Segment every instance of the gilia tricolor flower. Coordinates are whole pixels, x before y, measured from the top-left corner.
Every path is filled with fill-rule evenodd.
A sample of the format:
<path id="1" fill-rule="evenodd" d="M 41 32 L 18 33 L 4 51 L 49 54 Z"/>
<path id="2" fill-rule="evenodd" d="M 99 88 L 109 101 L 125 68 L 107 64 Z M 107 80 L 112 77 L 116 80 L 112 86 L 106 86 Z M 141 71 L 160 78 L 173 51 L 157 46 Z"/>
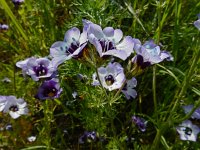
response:
<path id="1" fill-rule="evenodd" d="M 124 72 L 122 67 L 119 63 L 115 62 L 113 63 L 109 63 L 106 67 L 102 67 L 98 68 L 98 72 L 101 84 L 102 84 L 102 86 L 110 91 L 117 89 L 119 89 L 125 81 L 125 77 Z M 93 83 L 91 84 L 96 85 L 100 85 L 99 81 L 98 81 L 96 73 L 94 73 L 93 76 Z"/>
<path id="2" fill-rule="evenodd" d="M 2 111 L 4 113 L 9 113 L 11 117 L 15 119 L 21 116 L 21 115 L 25 115 L 29 113 L 28 112 L 27 104 L 24 100 L 20 98 L 18 99 L 14 96 L 0 96 L 0 111 Z"/>
<path id="3" fill-rule="evenodd" d="M 83 29 L 83 33 L 80 33 L 80 31 L 78 28 L 74 27 L 73 27 L 65 33 L 64 41 L 58 41 L 53 44 L 50 49 L 50 54 L 53 58 L 52 61 L 53 63 L 56 67 L 61 64 L 65 61 L 71 59 L 71 58 L 75 58 L 79 57 L 79 56 L 86 45 L 87 43 L 87 33 L 85 28 Z"/>
<path id="4" fill-rule="evenodd" d="M 27 60 L 17 62 L 16 65 L 18 67 L 22 69 L 23 74 L 27 74 L 27 75 L 31 76 L 31 77 L 34 81 L 38 81 L 41 78 L 46 78 L 51 76 L 56 70 L 56 68 L 55 68 L 50 60 L 46 58 L 38 58 L 33 57 L 26 59 Z"/>
<path id="5" fill-rule="evenodd" d="M 198 16 L 198 20 L 194 22 L 194 26 L 199 30 L 200 30 L 200 14 L 196 15 Z"/>
<path id="6" fill-rule="evenodd" d="M 162 51 L 160 50 L 160 46 L 156 45 L 153 40 L 146 41 L 142 46 L 141 43 L 138 39 L 133 39 L 135 44 L 134 50 L 135 49 L 137 55 L 131 60 L 134 62 L 135 62 L 143 68 L 144 68 L 150 65 L 162 62 L 165 59 L 169 61 L 172 61 L 173 59 L 172 55 L 168 52 L 166 51 Z"/>
<path id="7" fill-rule="evenodd" d="M 119 29 L 114 29 L 111 27 L 107 27 L 102 30 L 102 28 L 98 25 L 91 22 L 87 20 L 83 20 L 84 27 L 87 29 L 88 39 L 90 43 L 94 45 L 100 56 L 101 57 L 111 55 L 119 58 L 123 60 L 125 60 L 130 56 L 133 51 L 134 44 L 133 41 L 132 37 L 128 36 L 124 37 L 124 38 L 122 41 L 123 35 L 123 34 L 121 30 Z"/>
<path id="8" fill-rule="evenodd" d="M 194 126 L 190 120 L 185 120 L 187 121 L 182 122 L 182 124 L 181 124 L 177 127 L 176 128 L 176 129 L 180 136 L 180 139 L 183 140 L 195 141 L 197 140 L 197 136 L 200 131 L 199 127 L 195 125 Z"/>
<path id="9" fill-rule="evenodd" d="M 35 97 L 41 100 L 50 99 L 54 99 L 59 97 L 62 91 L 62 88 L 60 87 L 59 80 L 55 78 L 54 79 L 48 80 L 43 82 L 43 83 L 39 88 L 37 95 Z"/>

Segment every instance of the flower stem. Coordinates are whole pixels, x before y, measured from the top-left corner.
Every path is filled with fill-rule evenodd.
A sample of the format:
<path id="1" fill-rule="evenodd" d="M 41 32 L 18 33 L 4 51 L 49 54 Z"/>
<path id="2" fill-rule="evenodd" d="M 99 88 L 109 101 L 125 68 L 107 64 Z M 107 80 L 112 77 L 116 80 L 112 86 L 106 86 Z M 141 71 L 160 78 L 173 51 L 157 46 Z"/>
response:
<path id="1" fill-rule="evenodd" d="M 184 95 L 187 89 L 189 83 L 191 79 L 192 75 L 193 74 L 196 67 L 197 67 L 197 63 L 199 59 L 200 55 L 200 49 L 199 49 L 196 54 L 197 55 L 194 55 L 193 61 L 190 68 L 189 69 L 189 70 L 185 77 L 183 82 L 182 87 L 177 97 L 171 110 L 171 112 L 169 118 L 171 117 L 174 111 L 176 111 L 177 107 L 178 107 L 178 103 Z"/>
<path id="2" fill-rule="evenodd" d="M 104 87 L 103 86 L 101 81 L 100 78 L 98 71 L 98 69 L 99 68 L 95 67 L 96 72 L 98 81 L 99 81 L 100 85 L 102 88 L 105 94 L 107 101 L 108 99 L 108 95 Z"/>
<path id="3" fill-rule="evenodd" d="M 154 65 L 153 68 L 153 84 L 152 82 L 153 95 L 154 109 L 155 115 L 156 113 L 156 119 L 158 115 L 157 114 L 157 104 L 156 91 L 156 65 Z"/>
<path id="4" fill-rule="evenodd" d="M 52 109 L 52 101 L 50 100 L 46 100 L 44 106 L 44 111 L 43 109 L 44 113 L 44 117 L 45 133 L 46 139 L 45 143 L 47 147 L 47 150 L 50 150 L 51 148 L 51 123 L 53 119 L 53 113 L 51 107 Z"/>

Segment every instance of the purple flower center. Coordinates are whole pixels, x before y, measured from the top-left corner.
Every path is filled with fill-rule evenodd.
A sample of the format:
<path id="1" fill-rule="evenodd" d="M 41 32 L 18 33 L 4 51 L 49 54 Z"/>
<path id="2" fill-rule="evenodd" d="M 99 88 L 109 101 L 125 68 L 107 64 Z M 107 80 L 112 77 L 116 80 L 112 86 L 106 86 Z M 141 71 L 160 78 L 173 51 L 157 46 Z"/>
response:
<path id="1" fill-rule="evenodd" d="M 107 85 L 109 86 L 113 84 L 115 81 L 114 77 L 111 75 L 107 75 L 109 76 L 105 76 L 105 80 Z"/>
<path id="2" fill-rule="evenodd" d="M 53 87 L 54 88 L 50 87 L 48 89 L 47 87 L 44 91 L 44 96 L 47 97 L 53 97 L 57 95 L 57 91 L 59 91 L 57 89 Z"/>
<path id="3" fill-rule="evenodd" d="M 99 40 L 100 43 L 102 47 L 103 52 L 105 52 L 109 50 L 115 49 L 115 47 L 113 43 L 114 42 L 108 41 L 110 40 L 106 40 L 102 39 L 104 40 Z"/>
<path id="4" fill-rule="evenodd" d="M 74 53 L 79 47 L 79 42 L 77 41 L 73 41 L 68 49 L 68 47 L 66 47 L 66 54 L 69 55 Z"/>
<path id="5" fill-rule="evenodd" d="M 44 66 L 46 65 L 41 64 L 40 65 L 33 68 L 33 69 L 36 74 L 36 76 L 39 76 L 37 77 L 41 76 L 46 75 L 48 71 L 47 67 Z"/>
<path id="6" fill-rule="evenodd" d="M 13 105 L 8 109 L 11 111 L 15 112 L 19 110 L 17 106 L 18 105 Z"/>
<path id="7" fill-rule="evenodd" d="M 192 133 L 192 129 L 188 127 L 184 127 L 186 128 L 183 130 L 185 133 L 185 134 L 190 136 Z"/>

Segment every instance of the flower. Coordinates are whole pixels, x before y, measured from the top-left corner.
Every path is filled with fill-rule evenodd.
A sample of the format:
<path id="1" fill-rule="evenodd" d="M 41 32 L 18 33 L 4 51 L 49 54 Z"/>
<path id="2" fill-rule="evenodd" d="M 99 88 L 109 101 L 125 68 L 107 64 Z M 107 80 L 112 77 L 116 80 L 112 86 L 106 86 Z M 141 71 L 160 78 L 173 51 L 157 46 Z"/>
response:
<path id="1" fill-rule="evenodd" d="M 194 26 L 199 30 L 200 30 L 200 14 L 196 15 L 198 16 L 198 20 L 194 22 Z"/>
<path id="2" fill-rule="evenodd" d="M 75 100 L 77 98 L 78 94 L 75 90 L 72 94 L 72 96 Z"/>
<path id="3" fill-rule="evenodd" d="M 64 41 L 58 41 L 53 44 L 50 49 L 50 54 L 53 58 L 52 60 L 54 65 L 57 67 L 59 65 L 63 63 L 63 62 L 72 58 L 77 58 L 80 54 L 82 50 L 83 50 L 87 43 L 87 33 L 85 28 L 83 29 L 83 33 L 80 33 L 80 31 L 78 28 L 74 27 L 73 27 L 65 33 Z"/>
<path id="4" fill-rule="evenodd" d="M 102 57 L 107 55 L 111 55 L 119 58 L 123 60 L 125 60 L 130 56 L 133 51 L 134 43 L 132 37 L 128 36 L 124 37 L 124 38 L 122 41 L 123 34 L 121 30 L 119 29 L 114 29 L 111 27 L 107 27 L 102 30 L 102 28 L 98 25 L 91 22 L 87 20 L 83 20 L 84 27 L 87 28 L 88 38 L 89 42 L 94 45 L 98 52 L 101 58 Z"/>
<path id="5" fill-rule="evenodd" d="M 134 61 L 143 68 L 146 68 L 144 67 L 149 66 L 149 64 L 145 62 L 149 62 L 151 65 L 154 64 L 159 63 L 163 61 L 165 59 L 169 61 L 173 61 L 173 57 L 172 56 L 169 52 L 165 51 L 160 51 L 160 46 L 156 45 L 153 40 L 146 41 L 142 46 L 141 43 L 138 39 L 133 39 L 133 40 L 135 44 L 134 48 L 137 54 L 132 60 L 134 63 Z M 142 59 L 141 57 L 142 55 Z M 139 55 L 141 56 L 138 56 Z"/>
<path id="6" fill-rule="evenodd" d="M 13 4 L 16 6 L 17 6 L 23 3 L 25 1 L 23 0 L 12 0 Z"/>
<path id="7" fill-rule="evenodd" d="M 11 131 L 13 130 L 12 124 L 7 124 L 5 128 L 6 130 Z"/>
<path id="8" fill-rule="evenodd" d="M 102 86 L 110 91 L 117 89 L 119 89 L 125 81 L 125 77 L 122 66 L 119 63 L 115 62 L 113 63 L 109 63 L 106 68 L 102 67 L 98 68 L 98 72 L 101 84 L 102 84 Z M 100 85 L 99 81 L 98 81 L 96 73 L 94 73 L 93 76 L 93 81 L 92 85 Z"/>
<path id="9" fill-rule="evenodd" d="M 34 142 L 36 140 L 36 136 L 31 136 L 26 139 L 30 142 Z"/>
<path id="10" fill-rule="evenodd" d="M 10 83 L 11 81 L 8 77 L 4 77 L 1 81 L 6 83 Z"/>
<path id="11" fill-rule="evenodd" d="M 86 142 L 96 141 L 97 137 L 96 136 L 96 132 L 94 131 L 90 131 L 92 132 L 85 131 L 83 135 L 79 138 L 79 143 L 82 144 Z"/>
<path id="12" fill-rule="evenodd" d="M 0 24 L 0 30 L 8 30 L 9 28 L 10 27 L 6 24 Z"/>
<path id="13" fill-rule="evenodd" d="M 183 140 L 195 141 L 197 140 L 197 136 L 200 131 L 199 127 L 195 125 L 194 126 L 190 120 L 186 120 L 184 121 L 177 127 L 176 128 L 176 129 L 180 136 L 180 139 Z"/>
<path id="14" fill-rule="evenodd" d="M 28 58 L 23 61 L 20 61 L 16 63 L 16 66 L 22 69 L 23 75 L 25 75 L 26 74 L 31 76 L 34 81 L 38 81 L 41 78 L 46 78 L 51 76 L 56 70 L 56 68 L 55 68 L 50 60 L 46 58 L 40 58 L 30 57 L 32 58 Z"/>
<path id="15" fill-rule="evenodd" d="M 60 86 L 58 79 L 54 78 L 50 80 L 48 80 L 43 82 L 41 86 L 39 88 L 37 93 L 35 97 L 41 100 L 50 99 L 54 99 L 59 97 L 62 91 L 62 87 L 61 89 Z"/>
<path id="16" fill-rule="evenodd" d="M 196 119 L 200 119 L 200 107 L 198 108 L 197 108 L 191 116 L 191 118 L 195 119 L 196 117 Z M 188 106 L 183 106 L 184 111 L 187 115 L 190 111 L 191 113 L 192 108 L 193 110 L 194 105 L 186 105 Z"/>
<path id="17" fill-rule="evenodd" d="M 133 77 L 130 81 L 129 79 L 126 84 L 122 90 L 122 92 L 126 97 L 128 99 L 135 98 L 137 95 L 137 93 L 135 89 L 132 88 L 135 88 L 137 84 L 137 80 Z"/>
<path id="18" fill-rule="evenodd" d="M 9 113 L 11 117 L 15 119 L 21 116 L 21 115 L 25 115 L 29 113 L 28 112 L 27 104 L 24 100 L 20 98 L 18 99 L 14 96 L 0 96 L 0 111 L 4 112 L 5 113 Z"/>
<path id="19" fill-rule="evenodd" d="M 136 126 L 137 124 L 137 127 L 141 130 L 139 131 L 145 132 L 146 130 L 147 121 L 146 121 L 142 118 L 136 116 L 132 116 L 132 121 Z"/>

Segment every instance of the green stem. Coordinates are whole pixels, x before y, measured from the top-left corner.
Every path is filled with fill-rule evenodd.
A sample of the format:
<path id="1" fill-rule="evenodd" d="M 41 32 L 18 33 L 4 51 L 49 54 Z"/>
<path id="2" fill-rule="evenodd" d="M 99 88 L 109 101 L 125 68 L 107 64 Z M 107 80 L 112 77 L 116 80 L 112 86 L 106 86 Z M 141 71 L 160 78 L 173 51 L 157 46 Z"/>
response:
<path id="1" fill-rule="evenodd" d="M 45 143 L 47 147 L 47 150 L 50 150 L 51 148 L 51 123 L 53 120 L 52 100 L 46 100 L 44 106 L 44 111 L 43 109 L 44 113 L 44 119 L 45 131 L 46 141 Z"/>
<path id="2" fill-rule="evenodd" d="M 125 80 L 122 85 L 113 98 L 112 97 L 111 103 L 115 101 L 115 100 L 118 96 L 126 84 L 127 82 L 127 80 Z"/>
<path id="3" fill-rule="evenodd" d="M 196 55 L 194 55 L 193 61 L 190 68 L 189 69 L 188 73 L 187 74 L 184 79 L 182 87 L 179 93 L 173 106 L 171 110 L 171 112 L 169 118 L 171 117 L 173 113 L 176 109 L 179 103 L 178 103 L 183 97 L 188 87 L 188 85 L 194 72 L 195 67 L 196 68 L 198 60 L 199 60 L 200 54 L 200 50 L 198 50 Z"/>
<path id="4" fill-rule="evenodd" d="M 157 117 L 157 104 L 156 91 L 156 65 L 154 65 L 153 68 L 153 84 L 152 82 L 153 95 L 154 107 L 154 111 L 156 115 L 156 119 Z"/>
<path id="5" fill-rule="evenodd" d="M 200 98 L 195 105 L 189 113 L 184 117 L 178 120 L 175 120 L 174 123 L 180 123 L 185 120 L 189 119 L 191 116 L 195 111 L 199 106 L 200 108 Z"/>

